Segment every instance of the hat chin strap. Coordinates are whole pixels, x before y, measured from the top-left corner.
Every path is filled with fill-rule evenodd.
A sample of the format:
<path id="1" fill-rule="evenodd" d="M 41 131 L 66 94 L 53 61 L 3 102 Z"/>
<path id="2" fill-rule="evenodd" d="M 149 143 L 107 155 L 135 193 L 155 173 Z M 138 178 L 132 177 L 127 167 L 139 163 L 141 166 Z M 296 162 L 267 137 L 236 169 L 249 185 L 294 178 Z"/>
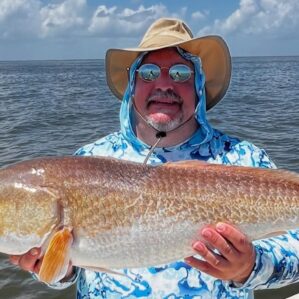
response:
<path id="1" fill-rule="evenodd" d="M 144 117 L 138 110 L 135 104 L 134 97 L 133 98 L 132 102 L 135 111 L 138 115 L 148 126 L 156 131 L 156 135 L 157 140 L 154 145 L 153 144 L 150 148 L 150 150 L 145 159 L 143 163 L 143 164 L 147 164 L 147 162 L 150 156 L 161 140 L 163 138 L 167 136 L 167 133 L 173 132 L 173 131 L 178 129 L 184 125 L 188 122 L 195 117 L 195 112 L 194 112 L 183 122 L 174 128 L 170 130 L 165 131 L 161 131 L 157 129 L 147 120 Z"/>

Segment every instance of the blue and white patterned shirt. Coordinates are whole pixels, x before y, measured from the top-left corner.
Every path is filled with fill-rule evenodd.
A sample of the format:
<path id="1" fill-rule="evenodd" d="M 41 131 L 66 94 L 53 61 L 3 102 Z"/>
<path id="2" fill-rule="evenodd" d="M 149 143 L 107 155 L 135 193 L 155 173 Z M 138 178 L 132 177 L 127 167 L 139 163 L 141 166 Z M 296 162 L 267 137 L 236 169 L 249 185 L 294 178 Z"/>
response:
<path id="1" fill-rule="evenodd" d="M 50 287 L 63 288 L 73 283 L 77 279 L 77 299 L 84 299 L 148 298 L 187 299 L 194 298 L 209 299 L 217 299 L 224 298 L 228 299 L 253 298 L 253 289 L 258 288 L 279 287 L 296 281 L 299 277 L 299 234 L 294 231 L 278 237 L 255 241 L 256 257 L 255 267 L 247 281 L 242 285 L 233 285 L 228 282 L 216 279 L 189 266 L 182 261 L 178 261 L 170 264 L 146 268 L 116 270 L 125 276 L 77 269 L 76 277 L 67 283 L 59 283 Z M 195 72 L 195 85 L 198 101 L 194 116 L 200 126 L 193 136 L 181 144 L 166 148 L 156 148 L 150 157 L 147 163 L 152 165 L 173 161 L 197 159 L 220 164 L 270 168 L 276 168 L 266 153 L 249 142 L 230 137 L 212 128 L 206 118 L 205 79 L 200 60 L 189 53 L 184 53 L 177 49 L 185 59 L 193 61 Z M 134 90 L 135 74 L 136 69 L 142 61 L 143 55 L 140 55 L 132 65 L 130 69 L 130 83 L 123 98 L 120 113 L 121 130 L 83 147 L 76 152 L 77 155 L 92 156 L 106 156 L 143 163 L 151 148 L 135 136 L 131 121 L 133 108 L 132 103 L 132 95 Z"/>

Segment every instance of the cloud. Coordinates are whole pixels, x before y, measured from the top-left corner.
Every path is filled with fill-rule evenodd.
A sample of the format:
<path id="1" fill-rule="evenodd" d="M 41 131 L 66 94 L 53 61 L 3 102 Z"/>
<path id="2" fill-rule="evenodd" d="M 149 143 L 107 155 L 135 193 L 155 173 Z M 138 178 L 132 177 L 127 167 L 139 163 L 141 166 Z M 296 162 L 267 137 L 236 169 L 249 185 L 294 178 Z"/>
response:
<path id="1" fill-rule="evenodd" d="M 80 27 L 84 24 L 84 17 L 81 15 L 86 5 L 86 0 L 67 0 L 61 3 L 53 4 L 43 5 L 41 0 L 0 0 L 0 38 L 11 39 L 16 39 L 14 40 L 29 38 L 37 39 L 46 37 L 50 35 L 54 36 L 58 35 L 65 34 L 72 29 Z"/>
<path id="2" fill-rule="evenodd" d="M 192 20 L 197 21 L 201 21 L 205 19 L 208 13 L 209 12 L 207 12 L 196 11 L 192 13 L 191 16 Z"/>
<path id="3" fill-rule="evenodd" d="M 104 5 L 98 6 L 92 17 L 88 30 L 92 35 L 104 37 L 125 37 L 123 36 L 132 37 L 138 35 L 146 29 L 153 20 L 168 14 L 167 9 L 163 4 L 158 4 L 146 8 L 141 4 L 138 9 L 134 10 L 129 8 L 127 8 L 120 10 L 115 6 L 108 8 Z"/>
<path id="4" fill-rule="evenodd" d="M 0 2 L 0 22 L 2 22 L 9 19 L 9 18 L 13 17 L 17 14 L 21 14 L 24 16 L 28 15 L 31 9 L 38 3 L 37 1 L 15 0 L 3 0 L 1 1 Z"/>
<path id="5" fill-rule="evenodd" d="M 19 39 L 20 38 L 26 38 L 33 34 L 38 34 L 38 30 L 40 2 L 35 0 L 0 0 L 0 38 L 4 39 L 12 37 Z"/>
<path id="6" fill-rule="evenodd" d="M 50 1 L 46 3 L 42 0 L 0 0 L 0 39 L 9 39 L 13 40 L 26 39 L 36 39 L 36 40 L 61 37 L 69 39 L 76 36 L 87 37 L 116 38 L 134 38 L 141 35 L 153 21 L 163 16 L 187 18 L 187 7 L 182 7 L 175 13 L 170 13 L 165 5 L 161 4 L 152 5 L 147 7 L 142 5 L 134 9 L 130 8 L 121 8 L 117 6 L 111 6 L 101 5 L 92 9 L 87 0 L 62 0 Z"/>
<path id="7" fill-rule="evenodd" d="M 50 4 L 40 9 L 41 27 L 41 32 L 42 36 L 46 36 L 51 34 L 55 34 L 67 31 L 74 28 L 82 26 L 84 23 L 84 18 L 81 14 L 86 5 L 86 0 L 67 0 L 59 4 Z"/>
<path id="8" fill-rule="evenodd" d="M 198 34 L 201 35 L 214 33 L 221 34 L 226 36 L 238 34 L 258 35 L 265 34 L 277 37 L 287 34 L 295 36 L 299 28 L 299 22 L 298 18 L 299 10 L 299 0 L 241 0 L 240 3 L 239 8 L 236 10 L 224 20 L 216 19 L 213 24 L 214 25 L 204 27 Z"/>

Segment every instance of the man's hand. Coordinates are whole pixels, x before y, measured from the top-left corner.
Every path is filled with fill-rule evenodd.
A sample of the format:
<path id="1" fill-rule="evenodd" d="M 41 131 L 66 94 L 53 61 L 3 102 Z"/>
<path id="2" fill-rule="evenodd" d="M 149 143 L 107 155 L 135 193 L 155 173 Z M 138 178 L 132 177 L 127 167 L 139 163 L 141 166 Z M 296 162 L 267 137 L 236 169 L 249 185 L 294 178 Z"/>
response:
<path id="1" fill-rule="evenodd" d="M 18 266 L 22 269 L 26 271 L 29 271 L 38 274 L 42 263 L 42 257 L 40 257 L 41 253 L 41 248 L 33 248 L 26 253 L 22 255 L 11 255 L 9 258 L 11 263 Z"/>
<path id="2" fill-rule="evenodd" d="M 254 267 L 256 254 L 253 245 L 243 233 L 233 226 L 225 223 L 217 223 L 216 228 L 206 227 L 201 231 L 202 239 L 210 245 L 208 248 L 204 242 L 198 241 L 193 244 L 193 248 L 196 252 L 198 254 L 204 258 L 204 261 L 191 257 L 186 258 L 185 262 L 191 266 L 214 277 L 224 280 L 231 280 L 238 283 L 244 283 L 250 275 Z M 218 251 L 219 255 L 210 249 L 210 246 Z"/>
<path id="3" fill-rule="evenodd" d="M 26 253 L 22 255 L 11 255 L 9 258 L 11 263 L 18 266 L 23 270 L 32 272 L 38 275 L 42 262 L 43 256 L 41 256 L 41 248 L 33 248 Z M 73 275 L 73 267 L 71 263 L 70 262 L 67 273 L 65 277 L 61 282 L 65 281 Z"/>

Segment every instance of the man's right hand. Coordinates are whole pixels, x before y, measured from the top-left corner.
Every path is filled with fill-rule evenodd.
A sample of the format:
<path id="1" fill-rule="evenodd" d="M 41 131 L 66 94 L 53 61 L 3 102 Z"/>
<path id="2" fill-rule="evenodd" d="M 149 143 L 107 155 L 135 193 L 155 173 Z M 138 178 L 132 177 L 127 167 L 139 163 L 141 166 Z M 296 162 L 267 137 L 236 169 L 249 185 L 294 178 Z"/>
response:
<path id="1" fill-rule="evenodd" d="M 42 263 L 41 251 L 41 248 L 33 248 L 26 253 L 22 255 L 11 255 L 9 258 L 11 263 L 18 266 L 22 269 L 26 271 L 29 271 L 38 274 Z"/>
<path id="2" fill-rule="evenodd" d="M 18 266 L 23 270 L 32 272 L 38 275 L 40 268 L 42 264 L 43 256 L 41 256 L 41 248 L 35 247 L 30 250 L 26 253 L 22 255 L 13 255 L 9 256 L 9 259 L 11 263 Z M 72 264 L 70 262 L 66 276 L 62 280 L 61 282 L 66 281 L 74 275 L 73 268 Z"/>

